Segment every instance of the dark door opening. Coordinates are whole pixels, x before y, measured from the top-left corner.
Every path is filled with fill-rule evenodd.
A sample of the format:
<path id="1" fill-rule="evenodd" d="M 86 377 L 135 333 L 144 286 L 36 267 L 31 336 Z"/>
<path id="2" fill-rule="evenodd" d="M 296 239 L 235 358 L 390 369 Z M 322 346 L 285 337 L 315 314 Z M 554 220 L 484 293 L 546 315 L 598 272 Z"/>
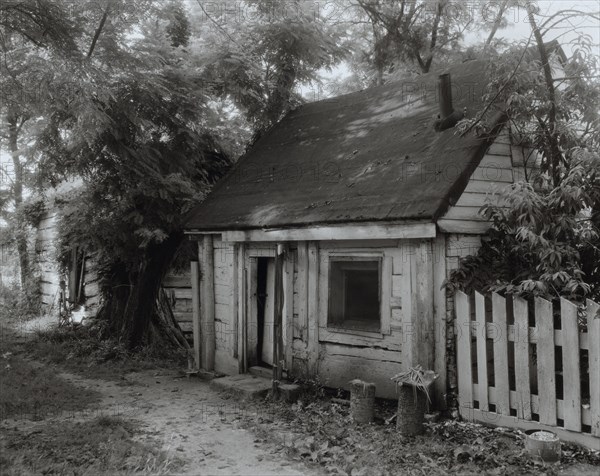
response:
<path id="1" fill-rule="evenodd" d="M 257 259 L 257 334 L 256 365 L 271 367 L 273 364 L 273 338 L 272 338 L 274 314 L 274 260 L 271 258 L 264 258 L 262 257 Z"/>

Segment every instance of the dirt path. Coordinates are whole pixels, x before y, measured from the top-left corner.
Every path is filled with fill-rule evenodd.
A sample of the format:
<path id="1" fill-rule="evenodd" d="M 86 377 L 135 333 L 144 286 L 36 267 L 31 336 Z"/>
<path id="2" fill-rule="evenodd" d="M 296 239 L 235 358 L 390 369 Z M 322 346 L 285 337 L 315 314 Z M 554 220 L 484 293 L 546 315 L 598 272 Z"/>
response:
<path id="1" fill-rule="evenodd" d="M 142 422 L 140 441 L 152 438 L 163 442 L 163 449 L 186 464 L 178 474 L 193 475 L 302 475 L 316 473 L 296 462 L 283 460 L 281 455 L 270 455 L 268 446 L 260 443 L 249 431 L 239 427 L 238 418 L 243 410 L 237 401 L 221 395 L 210 387 L 208 382 L 195 378 L 179 378 L 176 371 L 146 371 L 130 374 L 120 381 L 87 379 L 71 374 L 60 375 L 74 384 L 100 392 L 104 397 L 97 411 L 108 414 L 132 418 Z"/>

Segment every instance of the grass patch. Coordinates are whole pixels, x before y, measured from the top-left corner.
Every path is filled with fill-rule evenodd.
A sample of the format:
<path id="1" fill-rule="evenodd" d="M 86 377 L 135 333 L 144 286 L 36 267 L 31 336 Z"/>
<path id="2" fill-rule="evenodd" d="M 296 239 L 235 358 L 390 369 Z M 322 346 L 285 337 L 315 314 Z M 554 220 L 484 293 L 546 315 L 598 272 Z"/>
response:
<path id="1" fill-rule="evenodd" d="M 59 376 L 55 370 L 26 359 L 16 335 L 5 330 L 0 341 L 0 421 L 10 417 L 17 418 L 41 419 L 47 416 L 72 412 L 84 409 L 93 403 L 100 401 L 100 395 L 96 392 L 78 387 L 68 382 Z"/>
<path id="2" fill-rule="evenodd" d="M 133 422 L 118 417 L 102 416 L 85 422 L 66 421 L 49 423 L 35 429 L 26 430 L 9 429 L 0 440 L 1 455 L 0 464 L 0 473 L 4 476 L 27 474 L 114 475 L 139 472 L 146 474 L 169 474 L 175 471 L 181 466 L 181 462 L 158 449 L 158 444 L 141 443 L 132 439 L 137 427 Z"/>
<path id="3" fill-rule="evenodd" d="M 157 345 L 144 347 L 135 352 L 128 351 L 123 344 L 112 338 L 106 338 L 101 323 L 91 326 L 66 327 L 37 332 L 27 342 L 25 346 L 26 351 L 37 360 L 57 365 L 90 378 L 119 379 L 124 374 L 144 370 L 162 368 L 174 368 L 181 369 L 187 367 L 187 357 L 184 352 L 164 345 Z"/>

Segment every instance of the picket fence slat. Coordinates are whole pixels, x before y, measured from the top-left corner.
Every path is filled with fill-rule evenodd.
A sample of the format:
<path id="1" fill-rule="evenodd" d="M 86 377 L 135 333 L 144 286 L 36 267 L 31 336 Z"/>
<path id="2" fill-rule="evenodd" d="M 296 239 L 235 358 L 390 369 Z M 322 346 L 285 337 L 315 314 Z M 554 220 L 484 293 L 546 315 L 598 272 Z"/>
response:
<path id="1" fill-rule="evenodd" d="M 476 337 L 477 363 L 477 370 L 479 390 L 477 396 L 479 403 L 479 409 L 483 411 L 489 411 L 488 395 L 487 391 L 488 387 L 487 358 L 487 338 L 486 325 L 485 302 L 485 297 L 476 291 L 475 296 L 476 319 L 478 331 Z"/>
<path id="2" fill-rule="evenodd" d="M 526 420 L 531 420 L 531 402 L 530 379 L 529 350 L 529 345 L 528 304 L 526 300 L 516 296 L 513 300 L 514 325 L 517 330 L 514 341 L 515 361 L 515 381 L 517 392 L 517 417 Z"/>
<path id="3" fill-rule="evenodd" d="M 589 349 L 589 369 L 590 391 L 591 433 L 595 436 L 600 437 L 600 344 L 600 314 L 600 305 L 588 299 L 587 302 L 587 318 Z"/>
<path id="4" fill-rule="evenodd" d="M 563 369 L 563 384 L 564 392 L 563 401 L 564 427 L 568 430 L 577 431 L 581 431 L 581 393 L 579 357 L 579 335 L 577 317 L 577 306 L 562 297 L 560 301 L 561 315 L 561 325 L 563 337 L 562 355 Z"/>
<path id="5" fill-rule="evenodd" d="M 555 363 L 555 347 L 554 336 L 553 313 L 551 302 L 536 296 L 535 301 L 535 314 L 537 333 L 538 338 L 537 347 L 538 385 L 538 391 L 540 406 L 539 414 L 540 422 L 545 424 L 554 426 L 557 424 L 556 407 L 556 386 Z"/>
<path id="6" fill-rule="evenodd" d="M 497 293 L 493 293 L 492 298 L 492 307 L 493 323 L 495 324 L 497 334 L 493 342 L 494 366 L 494 375 L 495 387 L 500 390 L 496 406 L 496 412 L 505 415 L 510 415 L 510 410 L 509 391 L 510 393 L 509 380 L 508 349 L 508 333 L 506 310 L 506 300 Z"/>
<path id="7" fill-rule="evenodd" d="M 470 415 L 467 409 L 473 408 L 472 379 L 471 339 L 470 326 L 470 318 L 471 314 L 469 297 L 465 293 L 458 291 L 455 297 L 455 302 L 457 318 L 457 327 L 456 331 L 457 339 L 457 361 L 458 383 L 460 391 L 459 394 L 459 410 L 466 415 Z"/>
<path id="8" fill-rule="evenodd" d="M 560 307 L 554 308 L 551 302 L 538 297 L 531 303 L 517 296 L 510 296 L 511 308 L 507 307 L 507 299 L 494 292 L 488 297 L 476 292 L 471 296 L 458 291 L 455 296 L 459 401 L 461 416 L 467 420 L 526 429 L 549 429 L 556 432 L 563 441 L 580 444 L 600 451 L 600 345 L 600 305 L 590 300 L 586 303 L 587 329 L 581 329 L 578 316 L 579 306 L 564 298 L 560 298 Z M 589 403 L 582 397 L 588 393 L 580 384 L 589 380 Z M 491 299 L 491 309 L 486 310 L 486 299 Z M 509 324 L 508 310 L 512 311 L 513 323 Z M 530 313 L 535 315 L 535 323 L 530 325 Z M 555 358 L 560 355 L 563 361 L 557 365 Z M 514 376 L 514 388 L 511 390 L 511 376 Z M 516 418 L 510 414 L 516 411 Z"/>

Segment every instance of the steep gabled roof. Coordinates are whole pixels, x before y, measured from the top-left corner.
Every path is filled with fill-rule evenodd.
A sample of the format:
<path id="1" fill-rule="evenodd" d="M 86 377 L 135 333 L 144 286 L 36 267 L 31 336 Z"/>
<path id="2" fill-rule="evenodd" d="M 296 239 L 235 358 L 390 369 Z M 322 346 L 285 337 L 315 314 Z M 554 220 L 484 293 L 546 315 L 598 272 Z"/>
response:
<path id="1" fill-rule="evenodd" d="M 195 209 L 187 226 L 187 230 L 210 231 L 290 227 L 368 221 L 436 220 L 461 193 L 493 137 L 479 138 L 471 134 L 461 138 L 453 128 L 440 132 L 434 132 L 433 122 L 439 111 L 437 90 L 438 72 L 424 75 L 412 81 L 396 82 L 335 98 L 307 104 L 291 112 L 261 138 L 221 181 L 202 204 Z M 482 108 L 481 97 L 488 82 L 484 61 L 474 60 L 448 68 L 452 79 L 454 109 L 460 111 L 467 107 L 467 117 L 472 117 Z M 498 129 L 502 115 L 496 111 L 488 117 L 492 127 Z"/>

